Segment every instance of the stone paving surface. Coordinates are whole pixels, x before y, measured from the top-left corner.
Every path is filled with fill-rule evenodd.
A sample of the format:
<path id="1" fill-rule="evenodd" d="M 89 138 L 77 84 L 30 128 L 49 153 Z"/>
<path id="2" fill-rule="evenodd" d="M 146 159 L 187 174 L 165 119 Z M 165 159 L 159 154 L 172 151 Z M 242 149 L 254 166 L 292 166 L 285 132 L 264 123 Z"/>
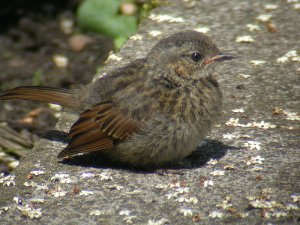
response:
<path id="1" fill-rule="evenodd" d="M 162 36 L 181 30 L 192 29 L 208 32 L 220 49 L 240 56 L 237 60 L 221 64 L 218 69 L 219 78 L 224 94 L 224 116 L 220 124 L 194 154 L 182 162 L 182 167 L 178 170 L 184 175 L 173 175 L 161 176 L 155 173 L 148 173 L 119 168 L 106 167 L 99 165 L 88 165 L 79 162 L 75 165 L 58 163 L 56 156 L 65 146 L 59 132 L 52 132 L 48 137 L 37 142 L 34 149 L 20 164 L 10 177 L 0 177 L 0 224 L 198 224 L 300 224 L 300 144 L 299 131 L 300 109 L 299 105 L 300 85 L 300 2 L 283 0 L 265 1 L 256 0 L 248 1 L 203 0 L 195 1 L 171 0 L 151 12 L 150 18 L 142 23 L 138 32 L 126 44 L 117 58 L 113 56 L 103 71 L 107 72 L 128 62 L 133 59 L 143 57 Z M 60 131 L 67 131 L 77 116 L 70 113 L 64 113 L 57 126 Z"/>

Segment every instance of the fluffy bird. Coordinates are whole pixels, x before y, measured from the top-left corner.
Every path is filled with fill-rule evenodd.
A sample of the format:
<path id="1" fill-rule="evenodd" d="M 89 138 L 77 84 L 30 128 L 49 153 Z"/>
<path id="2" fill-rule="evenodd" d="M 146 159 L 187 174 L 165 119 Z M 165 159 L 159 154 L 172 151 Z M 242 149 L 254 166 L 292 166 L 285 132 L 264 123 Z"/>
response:
<path id="1" fill-rule="evenodd" d="M 72 109 L 80 114 L 79 118 L 72 126 L 68 134 L 69 143 L 65 149 L 59 153 L 58 157 L 65 159 L 80 154 L 99 152 L 113 161 L 140 168 L 159 167 L 171 162 L 178 161 L 191 154 L 202 140 L 209 132 L 220 116 L 222 105 L 222 94 L 214 74 L 214 65 L 218 62 L 235 58 L 231 55 L 220 52 L 210 38 L 204 34 L 193 31 L 187 31 L 174 34 L 159 41 L 151 50 L 145 58 L 136 60 L 121 68 L 115 70 L 84 87 L 70 90 L 49 87 L 29 86 L 19 87 L 0 93 L 0 100 L 30 100 L 58 104 Z"/>

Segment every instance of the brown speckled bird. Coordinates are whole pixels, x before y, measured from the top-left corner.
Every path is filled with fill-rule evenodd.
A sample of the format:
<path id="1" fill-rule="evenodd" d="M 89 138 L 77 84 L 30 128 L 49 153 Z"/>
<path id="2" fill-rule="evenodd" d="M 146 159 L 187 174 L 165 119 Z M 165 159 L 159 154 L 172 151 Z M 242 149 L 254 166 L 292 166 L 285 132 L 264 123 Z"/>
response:
<path id="1" fill-rule="evenodd" d="M 220 116 L 222 104 L 222 95 L 218 83 L 213 74 L 213 69 L 215 62 L 232 59 L 231 55 L 221 53 L 209 37 L 201 33 L 192 31 L 187 31 L 174 34 L 162 40 L 156 44 L 145 58 L 137 60 L 100 78 L 94 82 L 80 89 L 67 90 L 47 87 L 19 87 L 3 92 L 0 96 L 1 100 L 31 100 L 55 103 L 81 112 L 80 117 L 73 125 L 68 135 L 69 141 L 68 145 L 57 157 L 62 158 L 67 158 L 84 153 L 101 152 L 114 161 L 137 167 L 159 167 L 167 163 L 180 160 L 189 155 L 195 150 L 200 142 L 209 132 L 212 126 Z"/>

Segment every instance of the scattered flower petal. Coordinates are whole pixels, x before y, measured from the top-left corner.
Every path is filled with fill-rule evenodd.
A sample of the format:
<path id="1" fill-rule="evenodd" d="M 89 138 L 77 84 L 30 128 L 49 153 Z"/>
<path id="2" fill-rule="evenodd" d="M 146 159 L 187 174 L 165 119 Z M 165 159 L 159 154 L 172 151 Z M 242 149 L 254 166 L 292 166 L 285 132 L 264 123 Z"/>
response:
<path id="1" fill-rule="evenodd" d="M 120 185 L 114 184 L 110 185 L 104 185 L 104 187 L 110 189 L 111 190 L 115 190 L 119 191 L 123 189 L 124 189 L 124 187 Z"/>
<path id="2" fill-rule="evenodd" d="M 0 215 L 6 212 L 10 209 L 10 207 L 4 206 L 5 207 L 1 207 L 0 210 Z"/>
<path id="3" fill-rule="evenodd" d="M 106 63 L 111 60 L 117 61 L 121 61 L 123 58 L 119 56 L 118 56 L 112 52 L 111 51 L 106 61 L 104 62 Z"/>
<path id="4" fill-rule="evenodd" d="M 254 39 L 250 36 L 240 36 L 236 38 L 236 42 L 241 43 L 253 43 L 254 41 Z"/>
<path id="5" fill-rule="evenodd" d="M 260 27 L 258 25 L 254 24 L 248 24 L 246 25 L 249 30 L 249 31 L 253 32 L 254 31 L 259 31 L 260 29 Z"/>
<path id="6" fill-rule="evenodd" d="M 110 174 L 106 172 L 102 172 L 99 176 L 100 176 L 100 180 L 103 181 L 109 181 L 113 180 L 113 178 Z"/>
<path id="7" fill-rule="evenodd" d="M 288 62 L 289 61 L 296 62 L 300 62 L 300 57 L 297 52 L 296 50 L 291 50 L 285 54 L 281 57 L 277 58 L 277 63 L 281 63 L 283 64 Z"/>
<path id="8" fill-rule="evenodd" d="M 61 183 L 74 183 L 75 181 L 70 178 L 69 175 L 70 174 L 56 174 L 49 180 L 53 181 L 57 181 Z"/>
<path id="9" fill-rule="evenodd" d="M 82 190 L 81 192 L 80 190 L 79 196 L 87 196 L 92 195 L 95 193 L 92 191 L 86 190 Z"/>
<path id="10" fill-rule="evenodd" d="M 81 174 L 81 177 L 86 179 L 90 178 L 94 178 L 95 176 L 95 174 L 91 172 L 85 172 Z"/>
<path id="11" fill-rule="evenodd" d="M 292 194 L 291 197 L 293 202 L 300 202 L 300 194 Z"/>
<path id="12" fill-rule="evenodd" d="M 36 190 L 49 190 L 49 189 L 46 184 L 42 184 L 42 185 L 37 184 L 36 186 Z"/>
<path id="13" fill-rule="evenodd" d="M 209 173 L 213 176 L 221 176 L 225 175 L 225 171 L 223 170 L 216 170 L 214 171 Z"/>
<path id="14" fill-rule="evenodd" d="M 223 138 L 226 139 L 227 139 L 231 140 L 236 138 L 236 135 L 228 133 L 224 134 L 223 133 Z"/>
<path id="15" fill-rule="evenodd" d="M 295 120 L 299 121 L 300 119 L 300 114 L 299 113 L 291 112 L 284 110 L 283 113 L 287 116 L 287 120 L 290 120 L 295 121 Z"/>
<path id="16" fill-rule="evenodd" d="M 205 34 L 209 32 L 210 30 L 210 28 L 208 27 L 201 27 L 197 28 L 193 29 L 193 30 L 198 32 L 205 33 Z"/>
<path id="17" fill-rule="evenodd" d="M 126 216 L 123 220 L 128 224 L 133 224 L 134 223 L 133 220 L 134 219 L 138 218 L 136 217 L 138 216 Z"/>
<path id="18" fill-rule="evenodd" d="M 4 184 L 2 185 L 4 186 L 8 186 L 6 187 L 13 186 L 15 185 L 15 177 L 16 176 L 12 175 L 5 176 L 4 173 L 1 173 L 0 176 L 0 183 Z"/>
<path id="19" fill-rule="evenodd" d="M 258 128 L 265 129 L 276 128 L 276 125 L 271 124 L 267 122 L 262 121 L 260 122 L 256 122 L 244 124 L 239 123 L 239 118 L 230 118 L 225 124 L 230 127 L 239 127 Z"/>
<path id="20" fill-rule="evenodd" d="M 214 181 L 212 180 L 204 180 L 203 185 L 203 187 L 213 186 L 214 185 Z"/>
<path id="21" fill-rule="evenodd" d="M 30 218 L 31 219 L 37 219 L 41 217 L 42 216 L 42 212 L 40 208 L 36 209 L 35 208 L 31 208 L 29 204 L 25 206 L 18 206 L 17 208 L 20 212 L 21 210 L 22 215 Z"/>
<path id="22" fill-rule="evenodd" d="M 36 175 L 36 176 L 45 174 L 45 172 L 41 170 L 34 170 L 36 171 L 31 171 L 30 174 Z"/>
<path id="23" fill-rule="evenodd" d="M 158 30 L 153 30 L 148 33 L 153 37 L 154 37 L 158 36 L 162 34 L 162 32 Z"/>
<path id="24" fill-rule="evenodd" d="M 61 68 L 65 68 L 67 67 L 69 63 L 69 59 L 66 56 L 62 55 L 54 55 L 53 58 L 54 63 L 56 67 Z"/>
<path id="25" fill-rule="evenodd" d="M 260 60 L 254 60 L 250 61 L 250 63 L 256 66 L 259 66 L 266 63 L 266 61 Z"/>
<path id="26" fill-rule="evenodd" d="M 128 216 L 130 215 L 131 211 L 126 209 L 127 210 L 121 210 L 119 213 L 119 215 L 123 215 Z"/>
<path id="27" fill-rule="evenodd" d="M 248 165 L 251 165 L 262 164 L 262 163 L 265 159 L 266 158 L 262 158 L 259 154 L 258 156 L 251 157 L 250 159 L 246 161 L 247 166 Z"/>
<path id="28" fill-rule="evenodd" d="M 136 41 L 144 39 L 143 38 L 143 36 L 139 34 L 136 34 L 130 37 L 131 40 L 136 40 Z"/>
<path id="29" fill-rule="evenodd" d="M 294 9 L 298 10 L 299 8 L 300 10 L 300 3 L 298 3 L 294 5 Z"/>
<path id="30" fill-rule="evenodd" d="M 37 186 L 37 183 L 32 181 L 30 182 L 24 182 L 23 185 L 27 187 L 33 187 Z"/>
<path id="31" fill-rule="evenodd" d="M 273 10 L 278 9 L 278 5 L 274 4 L 268 4 L 264 6 L 265 9 L 269 11 Z"/>
<path id="32" fill-rule="evenodd" d="M 257 17 L 255 18 L 260 22 L 266 22 L 270 21 L 270 20 L 272 16 L 271 14 L 264 14 L 260 15 Z"/>
<path id="33" fill-rule="evenodd" d="M 236 109 L 230 110 L 233 112 L 240 113 L 244 113 L 245 112 L 243 108 L 238 108 L 240 109 Z"/>
<path id="34" fill-rule="evenodd" d="M 244 145 L 244 147 L 248 148 L 250 150 L 261 150 L 261 145 L 260 147 L 261 143 L 260 142 L 254 141 L 247 141 Z"/>
<path id="35" fill-rule="evenodd" d="M 154 220 L 150 220 L 152 219 L 148 220 L 147 225 L 164 225 L 170 222 L 166 219 L 164 218 L 161 219 L 156 221 Z"/>
<path id="36" fill-rule="evenodd" d="M 14 197 L 13 200 L 16 204 L 21 205 L 22 203 L 22 199 L 18 197 Z"/>
<path id="37" fill-rule="evenodd" d="M 192 216 L 193 214 L 193 213 L 192 209 L 184 208 L 179 210 L 181 211 L 180 212 L 185 216 Z"/>
<path id="38" fill-rule="evenodd" d="M 181 17 L 173 17 L 169 15 L 157 15 L 152 13 L 151 15 L 150 13 L 149 19 L 153 20 L 157 22 L 169 22 L 180 23 L 184 22 L 184 19 Z"/>
<path id="39" fill-rule="evenodd" d="M 241 73 L 237 75 L 240 77 L 246 79 L 251 77 L 251 75 L 243 74 Z"/>
<path id="40" fill-rule="evenodd" d="M 254 167 L 250 169 L 253 171 L 262 171 L 263 169 L 263 167 L 258 166 L 254 166 Z"/>
<path id="41" fill-rule="evenodd" d="M 209 165 L 215 165 L 219 162 L 215 159 L 211 159 L 206 163 Z"/>
<path id="42" fill-rule="evenodd" d="M 212 211 L 209 215 L 209 217 L 214 218 L 222 218 L 224 215 L 224 213 L 218 210 L 216 210 Z"/>
<path id="43" fill-rule="evenodd" d="M 289 210 L 299 210 L 299 207 L 298 206 L 294 204 L 289 203 L 286 205 L 286 209 Z"/>
<path id="44" fill-rule="evenodd" d="M 236 167 L 232 164 L 225 164 L 223 168 L 226 170 L 234 170 L 235 168 Z"/>
<path id="45" fill-rule="evenodd" d="M 101 210 L 92 210 L 89 214 L 89 215 L 93 216 L 91 215 L 98 216 L 106 214 L 105 213 L 105 211 Z"/>

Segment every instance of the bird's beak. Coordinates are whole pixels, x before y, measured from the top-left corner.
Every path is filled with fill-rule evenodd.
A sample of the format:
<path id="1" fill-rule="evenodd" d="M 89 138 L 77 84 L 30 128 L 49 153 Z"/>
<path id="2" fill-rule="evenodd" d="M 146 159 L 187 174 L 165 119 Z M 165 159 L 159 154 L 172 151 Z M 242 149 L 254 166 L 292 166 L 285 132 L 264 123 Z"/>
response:
<path id="1" fill-rule="evenodd" d="M 205 66 L 207 64 L 212 64 L 210 63 L 217 62 L 227 60 L 229 60 L 237 58 L 237 57 L 234 56 L 226 53 L 220 53 L 217 55 L 213 56 L 213 57 L 208 59 L 205 61 L 204 62 Z"/>

